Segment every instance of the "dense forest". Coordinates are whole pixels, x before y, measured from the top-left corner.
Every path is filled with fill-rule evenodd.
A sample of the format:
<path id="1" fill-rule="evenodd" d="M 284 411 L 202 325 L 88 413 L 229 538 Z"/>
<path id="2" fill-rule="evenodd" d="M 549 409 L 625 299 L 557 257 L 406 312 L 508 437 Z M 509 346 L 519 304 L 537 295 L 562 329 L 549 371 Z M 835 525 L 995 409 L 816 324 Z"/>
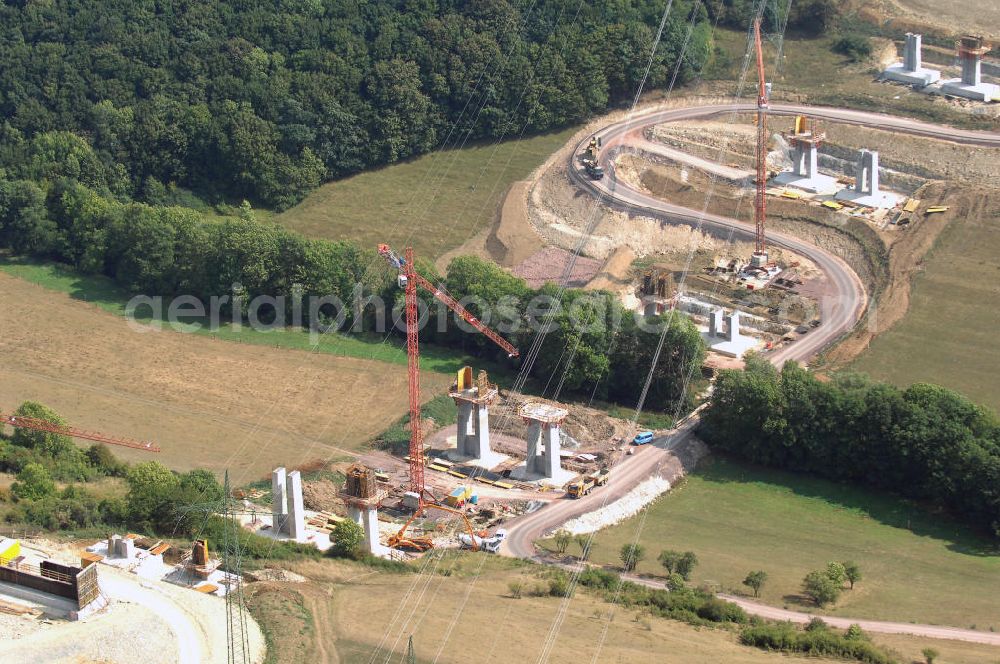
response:
<path id="1" fill-rule="evenodd" d="M 976 527 L 1000 536 L 1000 419 L 949 389 L 920 383 L 903 390 L 856 375 L 841 375 L 826 383 L 792 362 L 779 371 L 761 359 L 749 360 L 746 371 L 723 371 L 717 380 L 710 406 L 704 413 L 700 433 L 711 445 L 759 464 L 820 475 L 838 481 L 846 481 L 898 493 L 931 507 L 948 511 Z"/>
<path id="2" fill-rule="evenodd" d="M 237 2 L 197 2 L 190 0 L 76 0 L 57 2 L 8 2 L 0 7 L 0 109 L 5 120 L 0 130 L 0 163 L 7 178 L 49 181 L 63 177 L 78 179 L 121 201 L 130 198 L 156 204 L 168 200 L 173 186 L 192 190 L 206 198 L 244 199 L 278 209 L 292 205 L 321 182 L 469 140 L 510 138 L 576 123 L 634 95 L 645 72 L 665 4 L 651 0 L 478 0 L 460 3 L 453 0 L 241 0 Z M 692 24 L 693 31 L 676 74 L 679 85 L 691 80 L 709 57 L 710 17 L 701 2 L 675 1 L 650 67 L 647 90 L 669 82 Z"/>

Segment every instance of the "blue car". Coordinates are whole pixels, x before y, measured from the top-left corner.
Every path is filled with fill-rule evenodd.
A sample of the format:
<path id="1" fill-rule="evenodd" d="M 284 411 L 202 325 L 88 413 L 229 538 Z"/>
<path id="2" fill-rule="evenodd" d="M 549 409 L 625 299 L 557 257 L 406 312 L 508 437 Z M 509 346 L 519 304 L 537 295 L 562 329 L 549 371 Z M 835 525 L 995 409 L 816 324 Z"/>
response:
<path id="1" fill-rule="evenodd" d="M 636 435 L 632 442 L 633 445 L 642 445 L 647 444 L 653 441 L 654 436 L 651 431 L 643 431 Z"/>

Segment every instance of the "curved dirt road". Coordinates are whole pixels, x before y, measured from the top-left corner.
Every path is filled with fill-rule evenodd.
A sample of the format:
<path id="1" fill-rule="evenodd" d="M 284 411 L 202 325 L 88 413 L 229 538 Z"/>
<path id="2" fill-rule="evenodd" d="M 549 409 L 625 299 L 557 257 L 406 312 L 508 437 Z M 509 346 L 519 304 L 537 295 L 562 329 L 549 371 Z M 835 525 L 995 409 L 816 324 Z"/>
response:
<path id="1" fill-rule="evenodd" d="M 858 624 L 864 631 L 876 633 L 913 635 L 937 639 L 956 640 L 995 646 L 1000 646 L 1000 633 L 986 632 L 942 626 L 920 624 L 862 620 L 805 613 L 787 610 L 763 604 L 741 597 L 725 594 L 718 594 L 720 598 L 730 601 L 742 607 L 748 613 L 769 619 L 804 624 L 815 618 L 819 617 L 830 626 L 845 630 L 853 624 Z"/>
<path id="2" fill-rule="evenodd" d="M 719 104 L 677 108 L 650 112 L 608 126 L 594 134 L 602 139 L 601 163 L 607 176 L 601 181 L 591 180 L 579 167 L 577 157 L 591 137 L 583 138 L 570 156 L 568 172 L 577 186 L 595 195 L 600 204 L 652 217 L 665 224 L 699 226 L 705 231 L 743 239 L 753 239 L 753 224 L 690 209 L 657 199 L 630 187 L 614 177 L 613 156 L 633 140 L 642 141 L 644 128 L 666 122 L 706 118 L 722 114 L 755 111 L 755 104 Z M 657 473 L 697 426 L 698 417 L 696 412 L 674 431 L 641 448 L 616 466 L 610 483 L 600 491 L 576 500 L 557 499 L 507 524 L 508 535 L 501 552 L 506 555 L 537 560 L 534 541 L 571 519 L 610 504 L 627 494 L 639 483 Z M 867 296 L 859 277 L 843 260 L 820 248 L 787 234 L 767 232 L 768 243 L 796 252 L 814 262 L 830 281 L 836 293 L 820 301 L 821 317 L 825 324 L 807 336 L 769 355 L 770 361 L 779 366 L 787 360 L 807 360 L 852 330 L 867 307 Z M 775 115 L 802 115 L 844 123 L 897 131 L 918 136 L 987 147 L 1000 147 L 1000 134 L 970 131 L 934 125 L 915 120 L 859 111 L 798 105 L 772 104 L 768 112 Z M 874 632 L 915 634 L 932 638 L 945 638 L 1000 645 L 1000 638 L 974 631 L 931 626 L 831 618 L 830 624 L 862 623 L 864 628 Z M 790 612 L 740 599 L 739 603 L 750 613 L 767 617 L 808 621 L 812 616 Z"/>

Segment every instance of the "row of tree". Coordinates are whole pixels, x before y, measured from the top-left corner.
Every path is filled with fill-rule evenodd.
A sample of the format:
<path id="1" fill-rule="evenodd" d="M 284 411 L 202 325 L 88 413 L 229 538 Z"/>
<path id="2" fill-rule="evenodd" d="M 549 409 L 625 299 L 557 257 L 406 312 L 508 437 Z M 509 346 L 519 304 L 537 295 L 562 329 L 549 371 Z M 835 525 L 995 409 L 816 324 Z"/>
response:
<path id="1" fill-rule="evenodd" d="M 155 461 L 131 466 L 117 459 L 105 445 L 98 443 L 85 450 L 76 446 L 70 437 L 58 433 L 15 427 L 9 439 L 0 438 L 0 469 L 17 475 L 10 492 L 16 506 L 6 517 L 11 520 L 30 523 L 52 530 L 89 527 L 101 524 L 118 527 L 128 526 L 150 532 L 187 535 L 205 519 L 206 514 L 186 513 L 177 506 L 220 501 L 223 489 L 211 472 L 196 470 L 181 474 L 174 473 Z M 127 497 L 98 499 L 86 489 L 86 484 L 103 476 L 124 477 L 129 488 Z M 29 417 L 65 426 L 65 420 L 51 409 L 36 402 L 25 402 L 15 412 L 16 417 Z M 65 489 L 57 489 L 56 480 L 67 483 Z"/>
<path id="2" fill-rule="evenodd" d="M 45 159 L 45 149 L 79 153 L 79 176 L 116 194 L 156 202 L 169 184 L 281 208 L 292 205 L 320 182 L 417 155 L 441 145 L 514 136 L 577 123 L 619 101 L 631 98 L 648 72 L 647 89 L 670 81 L 676 65 L 679 84 L 692 79 L 709 53 L 710 22 L 702 3 L 686 0 L 675 4 L 655 49 L 663 3 L 646 0 L 571 2 L 567 0 L 500 0 L 461 2 L 446 0 L 244 0 L 234 3 L 81 0 L 71 3 L 10 2 L 0 5 L 0 20 L 7 35 L 0 45 L 0 166 L 18 178 L 37 180 L 54 176 Z M 688 39 L 689 20 L 696 27 Z"/>
<path id="3" fill-rule="evenodd" d="M 976 527 L 1000 537 L 1000 422 L 996 415 L 950 390 L 927 384 L 916 384 L 904 390 L 857 375 L 839 375 L 830 381 L 823 381 L 791 362 L 779 372 L 761 358 L 750 358 L 744 371 L 721 371 L 710 404 L 703 416 L 699 433 L 710 445 L 763 465 L 817 474 L 825 477 L 891 491 L 951 513 Z"/>

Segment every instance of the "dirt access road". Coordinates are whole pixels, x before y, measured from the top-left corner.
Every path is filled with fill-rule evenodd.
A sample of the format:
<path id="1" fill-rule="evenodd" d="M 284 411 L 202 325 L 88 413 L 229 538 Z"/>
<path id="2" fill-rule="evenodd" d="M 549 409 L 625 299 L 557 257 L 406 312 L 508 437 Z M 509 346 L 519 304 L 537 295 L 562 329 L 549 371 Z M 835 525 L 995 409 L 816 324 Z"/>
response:
<path id="1" fill-rule="evenodd" d="M 648 112 L 611 125 L 597 132 L 603 143 L 601 162 L 607 175 L 600 181 L 591 180 L 578 166 L 577 157 L 592 136 L 584 137 L 569 156 L 569 173 L 577 186 L 594 195 L 600 203 L 628 211 L 651 216 L 664 224 L 699 226 L 708 231 L 744 238 L 753 238 L 753 226 L 747 223 L 678 206 L 654 198 L 634 189 L 615 178 L 613 160 L 616 153 L 628 146 L 630 137 L 642 136 L 644 129 L 657 124 L 754 111 L 753 104 L 715 104 Z M 602 491 L 577 500 L 556 500 L 507 524 L 508 536 L 501 553 L 537 560 L 534 541 L 573 518 L 612 503 L 659 470 L 683 446 L 700 420 L 696 411 L 678 428 L 617 465 L 608 486 Z M 768 242 L 800 254 L 812 261 L 832 283 L 836 292 L 820 304 L 824 325 L 806 338 L 769 355 L 769 360 L 779 367 L 787 360 L 806 361 L 850 331 L 860 319 L 865 309 L 867 297 L 859 278 L 844 261 L 821 249 L 792 236 L 768 232 Z M 805 115 L 837 122 L 867 126 L 970 145 L 1000 147 L 1000 134 L 953 129 L 908 119 L 851 110 L 776 104 L 769 109 L 773 115 Z M 981 643 L 982 634 L 974 631 L 911 625 L 906 632 L 932 638 L 951 638 Z M 872 631 L 900 633 L 898 624 L 839 619 L 867 624 Z M 774 612 L 774 608 L 748 603 L 747 611 Z"/>

